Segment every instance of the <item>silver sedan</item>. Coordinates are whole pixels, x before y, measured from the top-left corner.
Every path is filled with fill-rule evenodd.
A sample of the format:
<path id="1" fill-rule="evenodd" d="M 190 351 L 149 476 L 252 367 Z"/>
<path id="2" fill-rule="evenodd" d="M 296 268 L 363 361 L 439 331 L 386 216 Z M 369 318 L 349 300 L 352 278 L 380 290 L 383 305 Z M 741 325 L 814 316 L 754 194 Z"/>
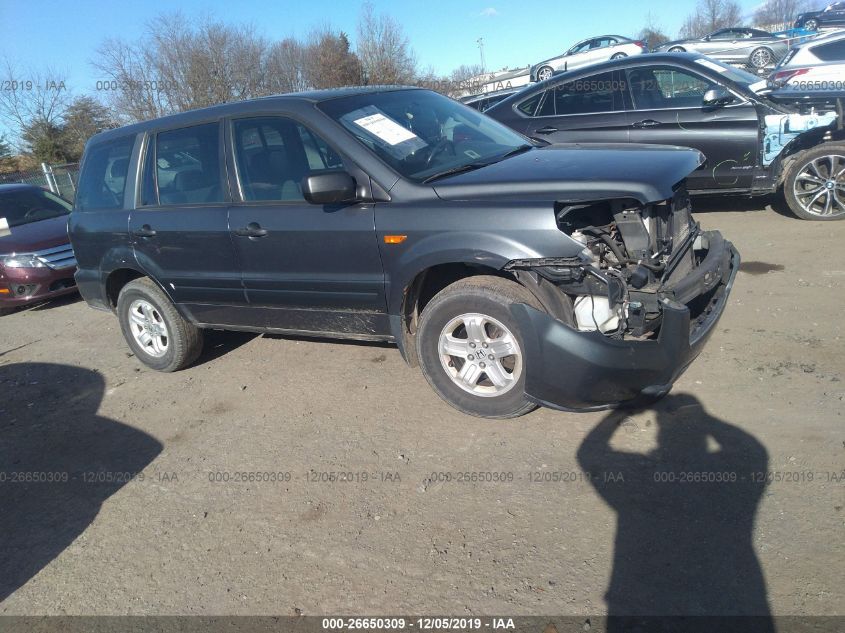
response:
<path id="1" fill-rule="evenodd" d="M 701 38 L 672 41 L 658 46 L 654 51 L 667 52 L 698 52 L 728 63 L 740 63 L 759 69 L 772 66 L 785 56 L 788 51 L 790 43 L 787 38 L 777 36 L 766 31 L 749 28 L 726 28 L 714 32 Z"/>

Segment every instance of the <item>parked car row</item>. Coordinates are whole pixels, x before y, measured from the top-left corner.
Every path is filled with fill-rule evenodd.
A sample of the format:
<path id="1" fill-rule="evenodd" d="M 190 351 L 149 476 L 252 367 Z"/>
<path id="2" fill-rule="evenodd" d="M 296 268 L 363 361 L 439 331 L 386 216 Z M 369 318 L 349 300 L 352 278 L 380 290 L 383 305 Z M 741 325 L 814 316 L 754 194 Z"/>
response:
<path id="1" fill-rule="evenodd" d="M 768 97 L 756 76 L 702 55 L 657 53 L 646 56 L 610 61 L 565 74 L 531 86 L 493 106 L 485 113 L 526 136 L 552 143 L 650 143 L 691 147 L 701 150 L 707 160 L 686 179 L 691 194 L 736 193 L 755 195 L 782 191 L 791 210 L 800 218 L 811 220 L 844 220 L 845 216 L 845 131 L 836 110 L 801 112 Z"/>

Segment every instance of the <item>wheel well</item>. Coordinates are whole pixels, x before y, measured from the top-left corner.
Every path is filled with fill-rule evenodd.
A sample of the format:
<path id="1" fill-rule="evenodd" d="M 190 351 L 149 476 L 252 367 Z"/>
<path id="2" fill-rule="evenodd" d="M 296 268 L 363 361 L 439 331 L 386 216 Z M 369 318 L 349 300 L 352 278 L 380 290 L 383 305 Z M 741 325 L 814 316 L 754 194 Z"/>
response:
<path id="1" fill-rule="evenodd" d="M 780 163 L 777 175 L 777 182 L 778 186 L 782 185 L 785 179 L 788 170 L 791 163 L 798 158 L 805 152 L 816 148 L 828 143 L 845 141 L 845 130 L 820 130 L 815 134 L 808 133 L 799 136 L 786 146 L 781 154 L 777 159 Z"/>
<path id="2" fill-rule="evenodd" d="M 406 360 L 414 367 L 418 364 L 413 338 L 416 333 L 419 317 L 427 304 L 437 293 L 458 280 L 473 276 L 482 275 L 498 276 L 511 280 L 515 278 L 500 270 L 480 265 L 461 263 L 450 263 L 433 266 L 417 274 L 405 290 L 402 308 L 402 330 Z"/>
<path id="3" fill-rule="evenodd" d="M 136 279 L 147 276 L 142 273 L 133 269 L 118 269 L 109 274 L 106 283 L 106 294 L 110 307 L 116 310 L 118 297 L 122 288 L 128 283 Z"/>

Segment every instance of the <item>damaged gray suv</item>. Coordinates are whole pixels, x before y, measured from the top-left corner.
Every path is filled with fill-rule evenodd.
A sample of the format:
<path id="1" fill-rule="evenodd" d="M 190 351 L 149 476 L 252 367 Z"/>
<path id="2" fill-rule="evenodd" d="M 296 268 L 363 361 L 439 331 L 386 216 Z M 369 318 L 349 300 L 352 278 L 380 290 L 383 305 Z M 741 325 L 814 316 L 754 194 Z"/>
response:
<path id="1" fill-rule="evenodd" d="M 539 146 L 474 110 L 428 90 L 389 87 L 311 92 L 222 105 L 103 132 L 88 142 L 69 230 L 79 268 L 75 280 L 90 306 L 115 312 L 129 346 L 141 363 L 170 372 L 189 366 L 201 353 L 204 329 L 214 328 L 394 342 L 409 365 L 419 365 L 434 390 L 449 404 L 468 414 L 493 418 L 516 417 L 540 405 L 566 410 L 592 410 L 661 397 L 699 353 L 725 307 L 740 257 L 717 231 L 703 231 L 693 219 L 683 182 L 704 160 L 696 149 L 640 145 Z"/>

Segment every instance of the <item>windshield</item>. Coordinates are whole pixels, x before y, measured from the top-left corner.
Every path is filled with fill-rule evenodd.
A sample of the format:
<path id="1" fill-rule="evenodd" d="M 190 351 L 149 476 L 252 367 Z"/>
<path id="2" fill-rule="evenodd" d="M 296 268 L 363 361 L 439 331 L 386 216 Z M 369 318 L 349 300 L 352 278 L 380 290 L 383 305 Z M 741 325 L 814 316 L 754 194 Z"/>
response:
<path id="1" fill-rule="evenodd" d="M 57 217 L 68 214 L 72 208 L 70 203 L 51 193 L 40 189 L 20 189 L 0 193 L 0 218 L 5 218 L 8 226 L 12 227 Z"/>
<path id="2" fill-rule="evenodd" d="M 341 124 L 356 138 L 405 178 L 418 182 L 446 173 L 488 164 L 524 147 L 531 147 L 526 139 L 495 121 L 466 106 L 446 97 L 427 90 L 403 90 L 388 92 L 378 92 L 331 100 L 318 105 L 323 111 Z"/>
<path id="3" fill-rule="evenodd" d="M 751 73 L 709 57 L 701 57 L 694 60 L 701 65 L 709 68 L 718 72 L 725 78 L 738 84 L 747 90 L 753 84 L 759 82 L 761 78 Z"/>

